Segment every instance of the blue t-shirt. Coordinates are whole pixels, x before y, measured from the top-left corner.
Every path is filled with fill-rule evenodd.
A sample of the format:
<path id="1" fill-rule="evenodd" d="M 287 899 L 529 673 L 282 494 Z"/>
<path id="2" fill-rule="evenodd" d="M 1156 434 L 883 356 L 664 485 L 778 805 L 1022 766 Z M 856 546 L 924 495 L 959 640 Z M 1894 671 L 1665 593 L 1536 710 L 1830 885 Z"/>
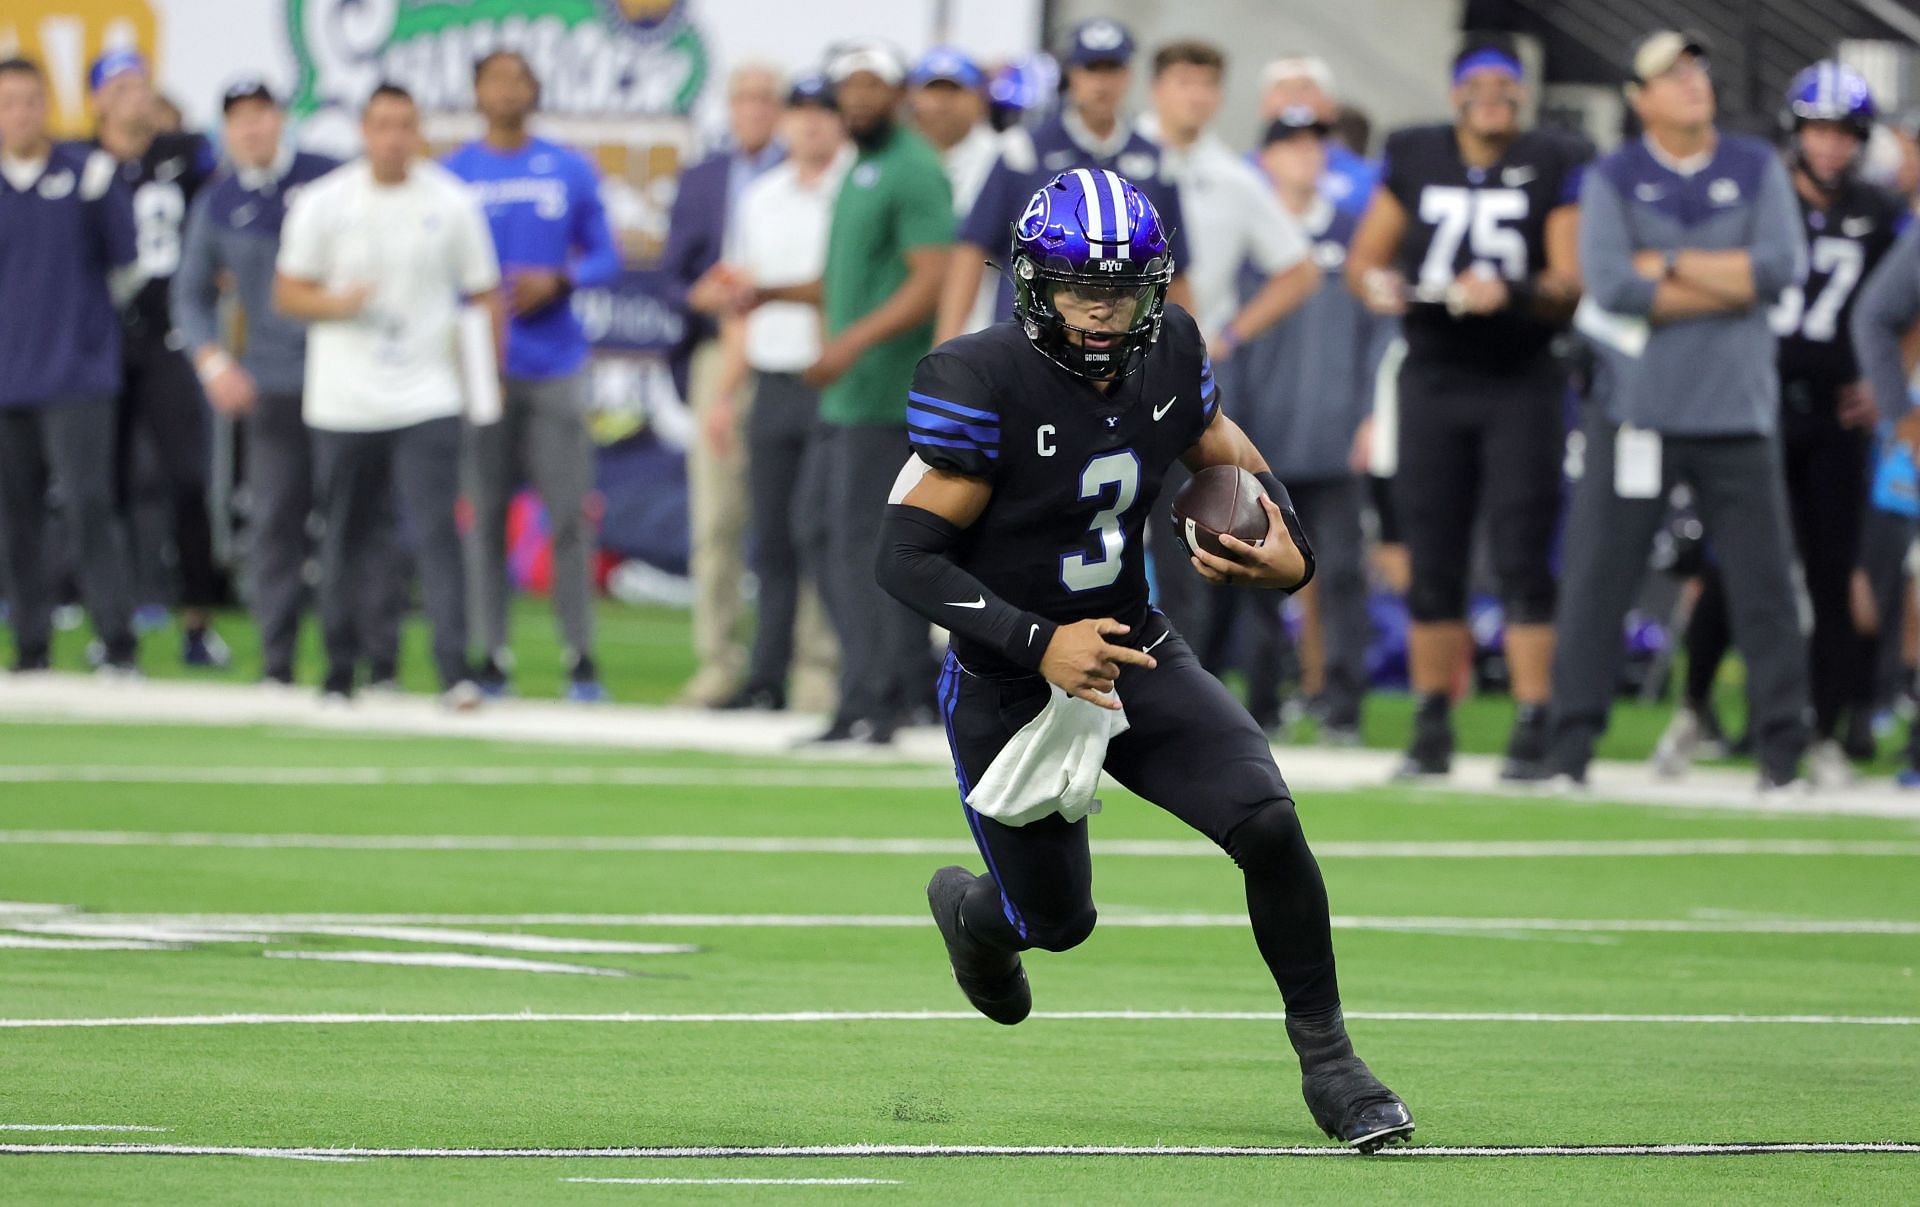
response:
<path id="1" fill-rule="evenodd" d="M 575 150 L 540 139 L 532 139 L 522 148 L 508 152 L 476 140 L 448 155 L 444 166 L 467 182 L 486 213 L 504 280 L 509 286 L 517 270 L 563 270 L 577 289 L 609 284 L 619 272 L 620 260 L 600 198 L 598 178 L 591 164 Z M 566 296 L 532 314 L 512 316 L 508 329 L 507 375 L 541 380 L 578 371 L 587 354 L 587 337 Z"/>
<path id="2" fill-rule="evenodd" d="M 22 191 L 0 175 L 0 317 L 0 407 L 35 406 L 72 399 L 113 396 L 121 382 L 121 322 L 108 292 L 108 273 L 136 261 L 136 244 L 130 198 L 111 157 L 80 143 L 55 145 L 39 178 Z"/>

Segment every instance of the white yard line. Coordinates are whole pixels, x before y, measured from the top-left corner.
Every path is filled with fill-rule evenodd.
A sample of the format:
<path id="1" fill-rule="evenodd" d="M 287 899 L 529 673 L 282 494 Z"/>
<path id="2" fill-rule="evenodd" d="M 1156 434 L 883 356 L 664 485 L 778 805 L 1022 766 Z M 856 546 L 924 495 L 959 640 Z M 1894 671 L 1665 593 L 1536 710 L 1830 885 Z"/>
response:
<path id="1" fill-rule="evenodd" d="M 592 940 L 437 929 L 446 927 L 715 928 L 770 929 L 917 929 L 930 925 L 921 914 L 718 914 L 696 913 L 587 914 L 563 913 L 489 914 L 75 914 L 71 920 L 51 919 L 38 912 L 25 922 L 0 915 L 0 947 L 10 938 L 3 930 L 166 937 L 168 942 L 267 942 L 272 934 L 313 934 L 457 943 L 553 953 L 622 952 L 633 954 L 682 954 L 695 949 L 685 944 L 638 943 L 601 947 Z M 1920 920 L 1735 917 L 1656 919 L 1517 918 L 1460 916 L 1334 916 L 1335 929 L 1404 932 L 1509 932 L 1809 935 L 1920 935 Z M 1100 914 L 1100 927 L 1135 929 L 1239 929 L 1249 925 L 1245 914 L 1223 913 L 1126 911 L 1117 908 Z M 22 942 L 20 946 L 48 946 L 52 943 Z"/>
<path id="2" fill-rule="evenodd" d="M 310 951 L 268 950 L 262 954 L 270 958 L 381 965 L 395 965 L 461 969 L 618 977 L 630 975 L 620 970 L 548 961 L 478 955 L 454 952 Z"/>
<path id="3" fill-rule="evenodd" d="M 33 935 L 0 933 L 0 949 L 80 951 L 154 951 L 175 949 L 180 945 L 176 942 L 156 942 L 121 939 L 65 938 L 52 938 Z"/>
<path id="4" fill-rule="evenodd" d="M 902 1185 L 901 1180 L 865 1178 L 646 1178 L 571 1177 L 559 1179 L 564 1183 L 583 1184 L 634 1185 L 665 1186 L 669 1185 L 832 1186 L 880 1185 Z"/>
<path id="5" fill-rule="evenodd" d="M 496 1023 L 658 1024 L 808 1024 L 862 1022 L 980 1022 L 980 1016 L 970 1011 L 800 1011 L 717 1013 L 535 1013 L 411 1014 L 379 1013 L 235 1014 L 73 1018 L 0 1018 L 0 1029 L 55 1029 L 295 1025 L 312 1026 Z M 1669 1014 L 1653 1013 L 1348 1011 L 1348 1019 L 1383 1022 L 1458 1023 L 1894 1026 L 1920 1026 L 1920 1017 L 1807 1014 Z M 1285 1022 L 1283 1011 L 1124 1010 L 1120 1011 L 1035 1011 L 1030 1017 L 1037 1020 L 1139 1022 Z"/>
<path id="6" fill-rule="evenodd" d="M 91 1124 L 44 1124 L 0 1123 L 0 1132 L 29 1132 L 38 1133 L 63 1132 L 165 1133 L 173 1129 L 166 1127 L 139 1125 Z"/>
<path id="7" fill-rule="evenodd" d="M 449 852 L 590 852 L 942 856 L 974 854 L 974 844 L 962 839 L 666 835 L 565 836 L 514 835 L 418 835 L 89 830 L 0 830 L 0 845 Z M 1920 841 L 1849 841 L 1782 839 L 1685 839 L 1675 840 L 1445 841 L 1326 842 L 1313 844 L 1317 857 L 1343 859 L 1516 859 L 1694 857 L 1920 857 Z M 1115 840 L 1093 840 L 1093 853 L 1113 857 L 1221 857 L 1221 848 L 1205 840 Z"/>
<path id="8" fill-rule="evenodd" d="M 0 1144 L 0 1155 L 88 1154 L 97 1155 L 233 1156 L 331 1160 L 406 1159 L 611 1159 L 914 1158 L 974 1157 L 997 1158 L 1101 1157 L 1193 1158 L 1269 1158 L 1288 1157 L 1361 1159 L 1358 1153 L 1343 1146 L 962 1145 L 853 1144 L 789 1146 L 696 1146 L 589 1148 L 356 1148 L 130 1144 Z M 1920 1154 L 1920 1142 L 1728 1142 L 1568 1145 L 1418 1145 L 1385 1149 L 1375 1158 L 1542 1157 L 1682 1157 L 1765 1154 Z"/>
<path id="9" fill-rule="evenodd" d="M 589 786 L 748 787 L 900 790 L 954 788 L 953 774 L 933 769 L 885 770 L 796 768 L 549 767 L 260 767 L 0 765 L 0 783 L 161 784 L 276 787 L 461 786 Z"/>

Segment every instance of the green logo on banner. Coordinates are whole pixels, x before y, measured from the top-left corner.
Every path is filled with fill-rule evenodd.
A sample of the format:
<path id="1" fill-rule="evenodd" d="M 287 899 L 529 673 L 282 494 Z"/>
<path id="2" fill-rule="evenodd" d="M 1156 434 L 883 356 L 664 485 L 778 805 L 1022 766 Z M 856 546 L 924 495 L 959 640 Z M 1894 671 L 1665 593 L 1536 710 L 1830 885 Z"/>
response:
<path id="1" fill-rule="evenodd" d="M 693 109 L 708 75 L 706 42 L 689 14 L 690 0 L 286 0 L 286 29 L 300 72 L 291 108 L 299 118 L 331 105 L 357 107 L 381 80 L 406 86 L 427 111 L 465 110 L 472 106 L 472 64 L 494 49 L 512 49 L 525 55 L 542 81 L 542 108 L 551 115 L 605 118 L 685 116 Z"/>

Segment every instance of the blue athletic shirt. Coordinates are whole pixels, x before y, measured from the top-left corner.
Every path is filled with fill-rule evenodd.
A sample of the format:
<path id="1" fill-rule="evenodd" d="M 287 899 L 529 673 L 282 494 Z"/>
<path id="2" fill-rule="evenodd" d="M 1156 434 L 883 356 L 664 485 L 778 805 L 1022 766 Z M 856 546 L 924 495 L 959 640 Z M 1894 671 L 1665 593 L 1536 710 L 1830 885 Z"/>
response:
<path id="1" fill-rule="evenodd" d="M 448 155 L 444 166 L 467 183 L 487 215 L 504 282 L 509 286 L 517 270 L 564 270 L 576 289 L 609 284 L 622 266 L 601 199 L 597 174 L 585 157 L 571 149 L 536 137 L 516 151 L 503 151 L 478 140 Z M 585 360 L 589 344 L 567 296 L 530 315 L 512 317 L 508 330 L 506 375 L 541 380 L 577 372 Z"/>
<path id="2" fill-rule="evenodd" d="M 136 261 L 136 245 L 131 202 L 111 157 L 82 143 L 56 144 L 41 175 L 23 190 L 0 177 L 0 407 L 38 406 L 81 398 L 108 397 L 118 393 L 121 381 L 121 322 L 109 294 L 108 273 Z"/>

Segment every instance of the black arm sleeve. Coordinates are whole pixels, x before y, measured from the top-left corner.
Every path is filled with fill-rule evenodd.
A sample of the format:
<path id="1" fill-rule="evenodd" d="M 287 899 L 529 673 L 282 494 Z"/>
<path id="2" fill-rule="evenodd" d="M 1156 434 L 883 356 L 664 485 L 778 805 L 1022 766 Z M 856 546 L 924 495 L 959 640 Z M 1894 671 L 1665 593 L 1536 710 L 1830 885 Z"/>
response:
<path id="1" fill-rule="evenodd" d="M 949 554 L 962 538 L 964 530 L 927 509 L 894 503 L 885 509 L 876 574 L 879 584 L 896 599 L 934 623 L 994 649 L 1024 669 L 1037 670 L 1057 626 L 1053 622 L 1009 604 L 986 589 L 981 582 L 956 563 Z"/>
<path id="2" fill-rule="evenodd" d="M 1262 470 L 1255 475 L 1269 497 L 1278 507 L 1291 539 L 1303 557 L 1305 567 L 1304 574 L 1300 581 L 1286 591 L 1290 594 L 1304 588 L 1314 577 L 1316 566 L 1315 554 L 1305 534 L 1287 489 L 1273 473 Z"/>

